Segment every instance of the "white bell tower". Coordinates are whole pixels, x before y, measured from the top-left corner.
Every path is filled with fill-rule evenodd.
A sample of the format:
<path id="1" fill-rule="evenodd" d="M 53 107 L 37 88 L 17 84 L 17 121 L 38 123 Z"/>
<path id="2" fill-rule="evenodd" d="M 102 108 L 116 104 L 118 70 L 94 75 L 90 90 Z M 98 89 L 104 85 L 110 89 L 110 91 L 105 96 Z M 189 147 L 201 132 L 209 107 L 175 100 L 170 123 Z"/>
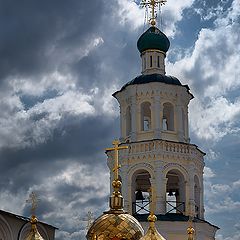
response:
<path id="1" fill-rule="evenodd" d="M 122 145 L 127 145 L 128 149 L 121 151 L 119 159 L 121 167 L 119 172 L 122 183 L 122 194 L 125 201 L 125 210 L 136 217 L 145 229 L 147 228 L 147 217 L 149 213 L 149 193 L 150 187 L 154 187 L 156 194 L 155 213 L 158 219 L 156 225 L 160 233 L 168 240 L 180 240 L 187 239 L 186 231 L 190 217 L 194 217 L 193 223 L 195 231 L 195 240 L 210 240 L 215 239 L 215 234 L 218 228 L 204 220 L 203 182 L 204 154 L 196 145 L 190 143 L 188 120 L 188 104 L 193 97 L 187 85 L 182 85 L 177 78 L 165 75 L 165 57 L 170 45 L 168 38 L 155 25 L 155 20 L 151 18 L 151 27 L 140 36 L 137 44 L 142 60 L 142 74 L 127 83 L 118 91 L 113 94 L 120 106 L 120 124 L 121 132 L 120 141 Z M 112 170 L 113 158 L 113 153 L 108 150 L 108 166 Z M 144 4 L 157 4 L 162 2 L 149 0 Z M 113 180 L 113 172 L 110 176 Z"/>

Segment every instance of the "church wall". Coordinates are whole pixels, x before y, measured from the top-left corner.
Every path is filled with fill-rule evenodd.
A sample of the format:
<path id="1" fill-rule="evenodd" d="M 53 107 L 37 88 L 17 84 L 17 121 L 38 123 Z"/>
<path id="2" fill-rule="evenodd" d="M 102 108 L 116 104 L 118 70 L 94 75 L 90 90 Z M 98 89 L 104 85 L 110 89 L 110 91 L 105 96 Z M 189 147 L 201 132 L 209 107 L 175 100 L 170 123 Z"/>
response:
<path id="1" fill-rule="evenodd" d="M 30 224 L 26 218 L 19 216 L 3 211 L 0 210 L 0 240 L 23 240 L 27 233 L 29 233 L 29 232 L 31 228 Z M 37 225 L 40 233 L 44 238 L 46 240 L 54 240 L 55 236 L 55 228 L 49 225 L 39 222 Z"/>

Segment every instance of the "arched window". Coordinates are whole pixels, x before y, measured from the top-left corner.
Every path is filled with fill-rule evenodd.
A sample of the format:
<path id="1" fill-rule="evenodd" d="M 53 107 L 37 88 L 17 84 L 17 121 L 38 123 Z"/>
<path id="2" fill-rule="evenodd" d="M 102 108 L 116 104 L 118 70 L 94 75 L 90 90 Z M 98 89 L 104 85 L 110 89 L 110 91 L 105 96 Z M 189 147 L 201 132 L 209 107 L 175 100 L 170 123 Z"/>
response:
<path id="1" fill-rule="evenodd" d="M 170 103 L 164 103 L 163 106 L 163 117 L 162 122 L 163 130 L 174 131 L 174 108 L 172 104 Z"/>
<path id="2" fill-rule="evenodd" d="M 194 192 L 195 208 L 195 213 L 197 217 L 201 217 L 199 216 L 200 212 L 200 184 L 199 180 L 197 176 L 195 176 L 194 179 Z"/>
<path id="3" fill-rule="evenodd" d="M 166 196 L 166 209 L 167 213 L 184 213 L 185 209 L 185 183 L 183 174 L 180 171 L 176 170 L 171 170 L 167 173 L 167 177 Z"/>
<path id="4" fill-rule="evenodd" d="M 160 65 L 160 56 L 157 56 L 157 66 L 159 69 Z"/>
<path id="5" fill-rule="evenodd" d="M 129 136 L 131 132 L 131 110 L 129 105 L 126 110 L 126 136 Z"/>
<path id="6" fill-rule="evenodd" d="M 182 109 L 182 127 L 183 133 L 185 136 L 185 114 L 183 108 Z"/>
<path id="7" fill-rule="evenodd" d="M 141 104 L 141 130 L 144 131 L 149 131 L 151 128 L 151 104 L 149 102 L 145 102 Z"/>
<path id="8" fill-rule="evenodd" d="M 133 205 L 133 213 L 136 214 L 147 214 L 149 211 L 150 202 L 149 199 L 149 195 L 151 187 L 150 179 L 151 177 L 148 171 L 144 170 L 139 170 L 135 172 L 132 179 L 132 191 L 133 197 L 132 195 Z"/>

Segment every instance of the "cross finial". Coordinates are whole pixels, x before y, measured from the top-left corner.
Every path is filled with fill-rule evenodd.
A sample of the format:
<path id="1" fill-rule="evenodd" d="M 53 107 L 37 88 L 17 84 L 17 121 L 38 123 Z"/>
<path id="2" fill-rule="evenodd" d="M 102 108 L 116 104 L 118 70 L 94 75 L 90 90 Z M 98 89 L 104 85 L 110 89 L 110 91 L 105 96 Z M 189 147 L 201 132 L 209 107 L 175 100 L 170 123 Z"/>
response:
<path id="1" fill-rule="evenodd" d="M 117 181 L 119 177 L 118 175 L 118 171 L 120 167 L 120 166 L 118 162 L 118 158 L 119 150 L 126 149 L 129 147 L 127 146 L 120 146 L 119 147 L 120 143 L 118 140 L 114 140 L 112 144 L 113 144 L 114 147 L 112 148 L 106 148 L 106 151 L 110 151 L 114 150 L 114 166 L 113 170 L 114 174 L 114 180 Z"/>
<path id="2" fill-rule="evenodd" d="M 161 6 L 163 5 L 168 1 L 166 0 L 142 0 L 140 4 L 140 6 L 148 8 L 149 6 L 151 10 L 151 16 L 149 20 L 149 23 L 153 26 L 157 25 L 156 24 L 156 8 L 157 6 Z"/>
<path id="3" fill-rule="evenodd" d="M 88 220 L 87 221 L 87 225 L 86 230 L 89 230 L 92 224 L 93 220 L 93 213 L 90 211 L 88 211 L 87 216 Z"/>
<path id="4" fill-rule="evenodd" d="M 26 200 L 27 203 L 31 203 L 32 204 L 31 209 L 32 216 L 33 215 L 35 215 L 35 210 L 36 212 L 37 205 L 39 201 L 39 199 L 37 197 L 36 193 L 32 192 L 29 196 L 29 199 Z"/>

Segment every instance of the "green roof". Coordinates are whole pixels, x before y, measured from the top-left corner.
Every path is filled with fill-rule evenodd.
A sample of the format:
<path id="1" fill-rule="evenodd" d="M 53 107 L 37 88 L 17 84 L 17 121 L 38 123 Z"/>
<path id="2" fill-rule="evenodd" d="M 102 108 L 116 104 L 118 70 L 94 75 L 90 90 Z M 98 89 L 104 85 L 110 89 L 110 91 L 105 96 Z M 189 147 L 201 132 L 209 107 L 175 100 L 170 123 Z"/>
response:
<path id="1" fill-rule="evenodd" d="M 166 53 L 168 50 L 170 46 L 170 42 L 166 35 L 157 28 L 155 27 L 150 27 L 149 29 L 142 34 L 138 40 L 137 45 L 138 49 L 140 52 L 141 53 L 146 50 L 151 49 L 156 49 L 162 51 Z"/>

